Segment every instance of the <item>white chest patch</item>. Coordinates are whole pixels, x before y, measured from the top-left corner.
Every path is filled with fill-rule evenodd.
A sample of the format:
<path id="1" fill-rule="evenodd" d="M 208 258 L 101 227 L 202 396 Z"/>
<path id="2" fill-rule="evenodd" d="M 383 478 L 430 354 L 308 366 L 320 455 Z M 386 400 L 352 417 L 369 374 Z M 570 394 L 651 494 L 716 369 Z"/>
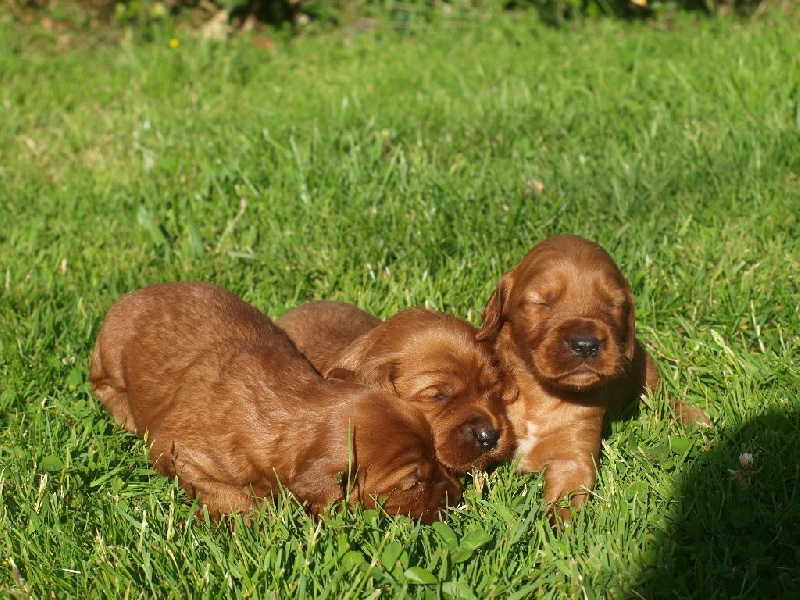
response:
<path id="1" fill-rule="evenodd" d="M 542 438 L 537 433 L 538 431 L 536 427 L 533 423 L 529 422 L 526 425 L 526 434 L 522 437 L 517 439 L 517 455 L 523 457 L 529 454 Z"/>

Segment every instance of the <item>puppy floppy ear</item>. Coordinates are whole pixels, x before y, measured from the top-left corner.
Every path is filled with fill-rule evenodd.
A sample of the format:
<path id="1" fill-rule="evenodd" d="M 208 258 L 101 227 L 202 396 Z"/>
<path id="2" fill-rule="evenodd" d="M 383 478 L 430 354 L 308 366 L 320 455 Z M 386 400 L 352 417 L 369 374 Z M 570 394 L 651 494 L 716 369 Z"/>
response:
<path id="1" fill-rule="evenodd" d="M 375 339 L 376 334 L 374 330 L 361 336 L 340 352 L 336 358 L 332 367 L 328 369 L 324 375 L 328 379 L 332 377 L 341 378 L 346 373 L 350 372 L 353 376 L 346 380 L 355 381 L 393 393 L 397 393 L 394 384 L 396 362 L 392 354 L 380 351 Z"/>
<path id="2" fill-rule="evenodd" d="M 506 305 L 512 286 L 511 272 L 507 272 L 501 278 L 497 285 L 495 290 L 491 295 L 482 313 L 482 325 L 476 336 L 478 342 L 492 339 L 499 333 L 504 321 Z"/>
<path id="3" fill-rule="evenodd" d="M 372 357 L 365 362 L 360 370 L 356 372 L 356 380 L 371 387 L 375 387 L 394 394 L 398 394 L 394 383 L 396 375 L 396 362 L 382 357 Z"/>
<path id="4" fill-rule="evenodd" d="M 633 293 L 629 286 L 626 285 L 626 304 L 627 302 L 626 328 L 624 342 L 624 350 L 628 361 L 633 362 L 636 350 L 636 336 L 635 309 Z"/>
<path id="5" fill-rule="evenodd" d="M 506 375 L 503 387 L 503 391 L 501 395 L 501 399 L 504 404 L 507 405 L 514 403 L 517 399 L 519 395 L 519 388 L 514 377 Z"/>

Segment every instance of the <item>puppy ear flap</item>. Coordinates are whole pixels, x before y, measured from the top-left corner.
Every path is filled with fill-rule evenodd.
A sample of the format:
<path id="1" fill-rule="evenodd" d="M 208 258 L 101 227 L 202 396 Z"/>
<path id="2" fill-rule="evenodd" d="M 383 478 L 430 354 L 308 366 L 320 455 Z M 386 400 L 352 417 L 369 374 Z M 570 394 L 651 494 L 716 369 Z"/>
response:
<path id="1" fill-rule="evenodd" d="M 327 370 L 324 375 L 327 379 L 348 373 L 352 375 L 347 381 L 355 381 L 391 392 L 396 393 L 394 385 L 395 363 L 390 356 L 376 352 L 374 341 L 375 334 L 373 330 L 361 336 L 340 352 L 335 361 L 334 366 Z"/>
<path id="2" fill-rule="evenodd" d="M 634 296 L 629 286 L 626 290 L 628 308 L 627 313 L 626 331 L 624 341 L 625 355 L 631 363 L 634 359 L 636 348 L 636 334 L 635 311 Z"/>
<path id="3" fill-rule="evenodd" d="M 495 290 L 491 295 L 482 313 L 482 325 L 476 336 L 477 341 L 493 340 L 495 336 L 499 333 L 504 321 L 504 317 L 508 296 L 511 290 L 511 275 L 508 271 L 501 278 L 497 285 Z"/>
<path id="4" fill-rule="evenodd" d="M 394 382 L 396 374 L 396 363 L 384 357 L 374 357 L 367 360 L 360 371 L 356 374 L 357 380 L 369 386 L 379 388 L 394 394 L 398 394 Z"/>
<path id="5" fill-rule="evenodd" d="M 504 382 L 503 391 L 501 395 L 501 400 L 505 405 L 509 405 L 515 402 L 519 395 L 519 388 L 514 377 L 507 375 Z"/>

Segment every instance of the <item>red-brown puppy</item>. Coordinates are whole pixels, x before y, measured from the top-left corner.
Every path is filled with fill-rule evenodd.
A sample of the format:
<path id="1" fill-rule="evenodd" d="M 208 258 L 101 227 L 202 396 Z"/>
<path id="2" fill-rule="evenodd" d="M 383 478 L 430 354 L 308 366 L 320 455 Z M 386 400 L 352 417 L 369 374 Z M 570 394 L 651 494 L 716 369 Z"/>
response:
<path id="1" fill-rule="evenodd" d="M 335 376 L 339 370 L 352 371 L 358 381 L 396 394 L 426 418 L 432 426 L 437 459 L 455 473 L 482 468 L 509 455 L 513 443 L 506 414 L 504 394 L 508 390 L 488 346 L 475 341 L 477 330 L 468 323 L 453 316 L 421 308 L 406 309 L 382 322 L 352 305 L 325 301 L 305 304 L 288 312 L 276 321 L 288 334 L 314 366 L 325 376 Z"/>
<path id="2" fill-rule="evenodd" d="M 382 321 L 376 317 L 351 304 L 333 301 L 313 301 L 295 307 L 276 319 L 275 323 L 288 334 L 299 350 L 319 372 L 324 374 L 334 368 L 337 356 L 348 346 L 358 338 L 380 325 Z"/>
<path id="3" fill-rule="evenodd" d="M 430 425 L 392 395 L 351 382 L 323 380 L 285 335 L 260 311 L 219 287 L 204 283 L 170 283 L 151 286 L 123 296 L 108 312 L 92 355 L 90 379 L 94 393 L 124 428 L 147 437 L 156 471 L 178 479 L 183 487 L 213 514 L 247 511 L 283 485 L 299 497 L 313 514 L 348 496 L 352 501 L 375 507 L 375 497 L 390 514 L 407 514 L 431 523 L 447 504 L 460 501 L 459 485 L 435 459 Z"/>
<path id="4" fill-rule="evenodd" d="M 654 390 L 659 378 L 657 368 L 635 337 L 634 299 L 631 289 L 611 257 L 598 245 L 573 235 L 559 235 L 536 244 L 514 269 L 504 274 L 484 309 L 479 339 L 494 341 L 497 356 L 516 380 L 519 390 L 518 400 L 507 408 L 516 439 L 520 470 L 526 472 L 545 471 L 545 500 L 552 509 L 561 498 L 569 497 L 574 508 L 579 508 L 596 482 L 596 465 L 599 458 L 602 428 L 608 411 L 619 408 Z M 562 518 L 569 519 L 570 509 L 562 507 L 556 511 Z"/>

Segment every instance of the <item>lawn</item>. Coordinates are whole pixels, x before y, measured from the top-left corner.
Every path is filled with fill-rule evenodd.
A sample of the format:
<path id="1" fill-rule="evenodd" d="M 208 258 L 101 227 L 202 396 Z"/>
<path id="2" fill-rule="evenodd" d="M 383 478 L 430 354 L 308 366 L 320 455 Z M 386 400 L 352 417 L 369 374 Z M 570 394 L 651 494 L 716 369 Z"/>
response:
<path id="1" fill-rule="evenodd" d="M 550 31 L 529 18 L 490 17 L 398 31 L 392 28 L 302 37 L 269 52 L 245 40 L 222 45 L 173 34 L 115 45 L 88 40 L 71 49 L 0 23 L 0 571 L 0 596 L 96 598 L 370 598 L 407 596 L 425 598 L 797 598 L 800 590 L 800 73 L 799 18 L 768 13 L 756 22 L 681 20 L 669 25 L 602 23 Z M 286 495 L 246 525 L 237 517 L 217 528 L 193 519 L 193 507 L 174 482 L 153 473 L 143 441 L 119 430 L 91 394 L 86 383 L 88 356 L 105 312 L 118 295 L 155 281 L 206 280 L 225 286 L 274 317 L 309 298 L 351 301 L 383 318 L 406 306 L 425 305 L 475 322 L 496 282 L 536 241 L 560 232 L 577 233 L 605 245 L 635 289 L 639 335 L 659 363 L 666 388 L 608 431 L 595 494 L 567 532 L 553 534 L 542 508 L 542 478 L 517 475 L 510 464 L 465 480 L 465 501 L 442 523 L 430 527 L 364 510 L 313 521 Z M 705 407 L 713 422 L 708 428 L 682 428 L 669 414 L 667 394 Z M 753 454 L 753 467 L 735 477 L 743 452 Z"/>

